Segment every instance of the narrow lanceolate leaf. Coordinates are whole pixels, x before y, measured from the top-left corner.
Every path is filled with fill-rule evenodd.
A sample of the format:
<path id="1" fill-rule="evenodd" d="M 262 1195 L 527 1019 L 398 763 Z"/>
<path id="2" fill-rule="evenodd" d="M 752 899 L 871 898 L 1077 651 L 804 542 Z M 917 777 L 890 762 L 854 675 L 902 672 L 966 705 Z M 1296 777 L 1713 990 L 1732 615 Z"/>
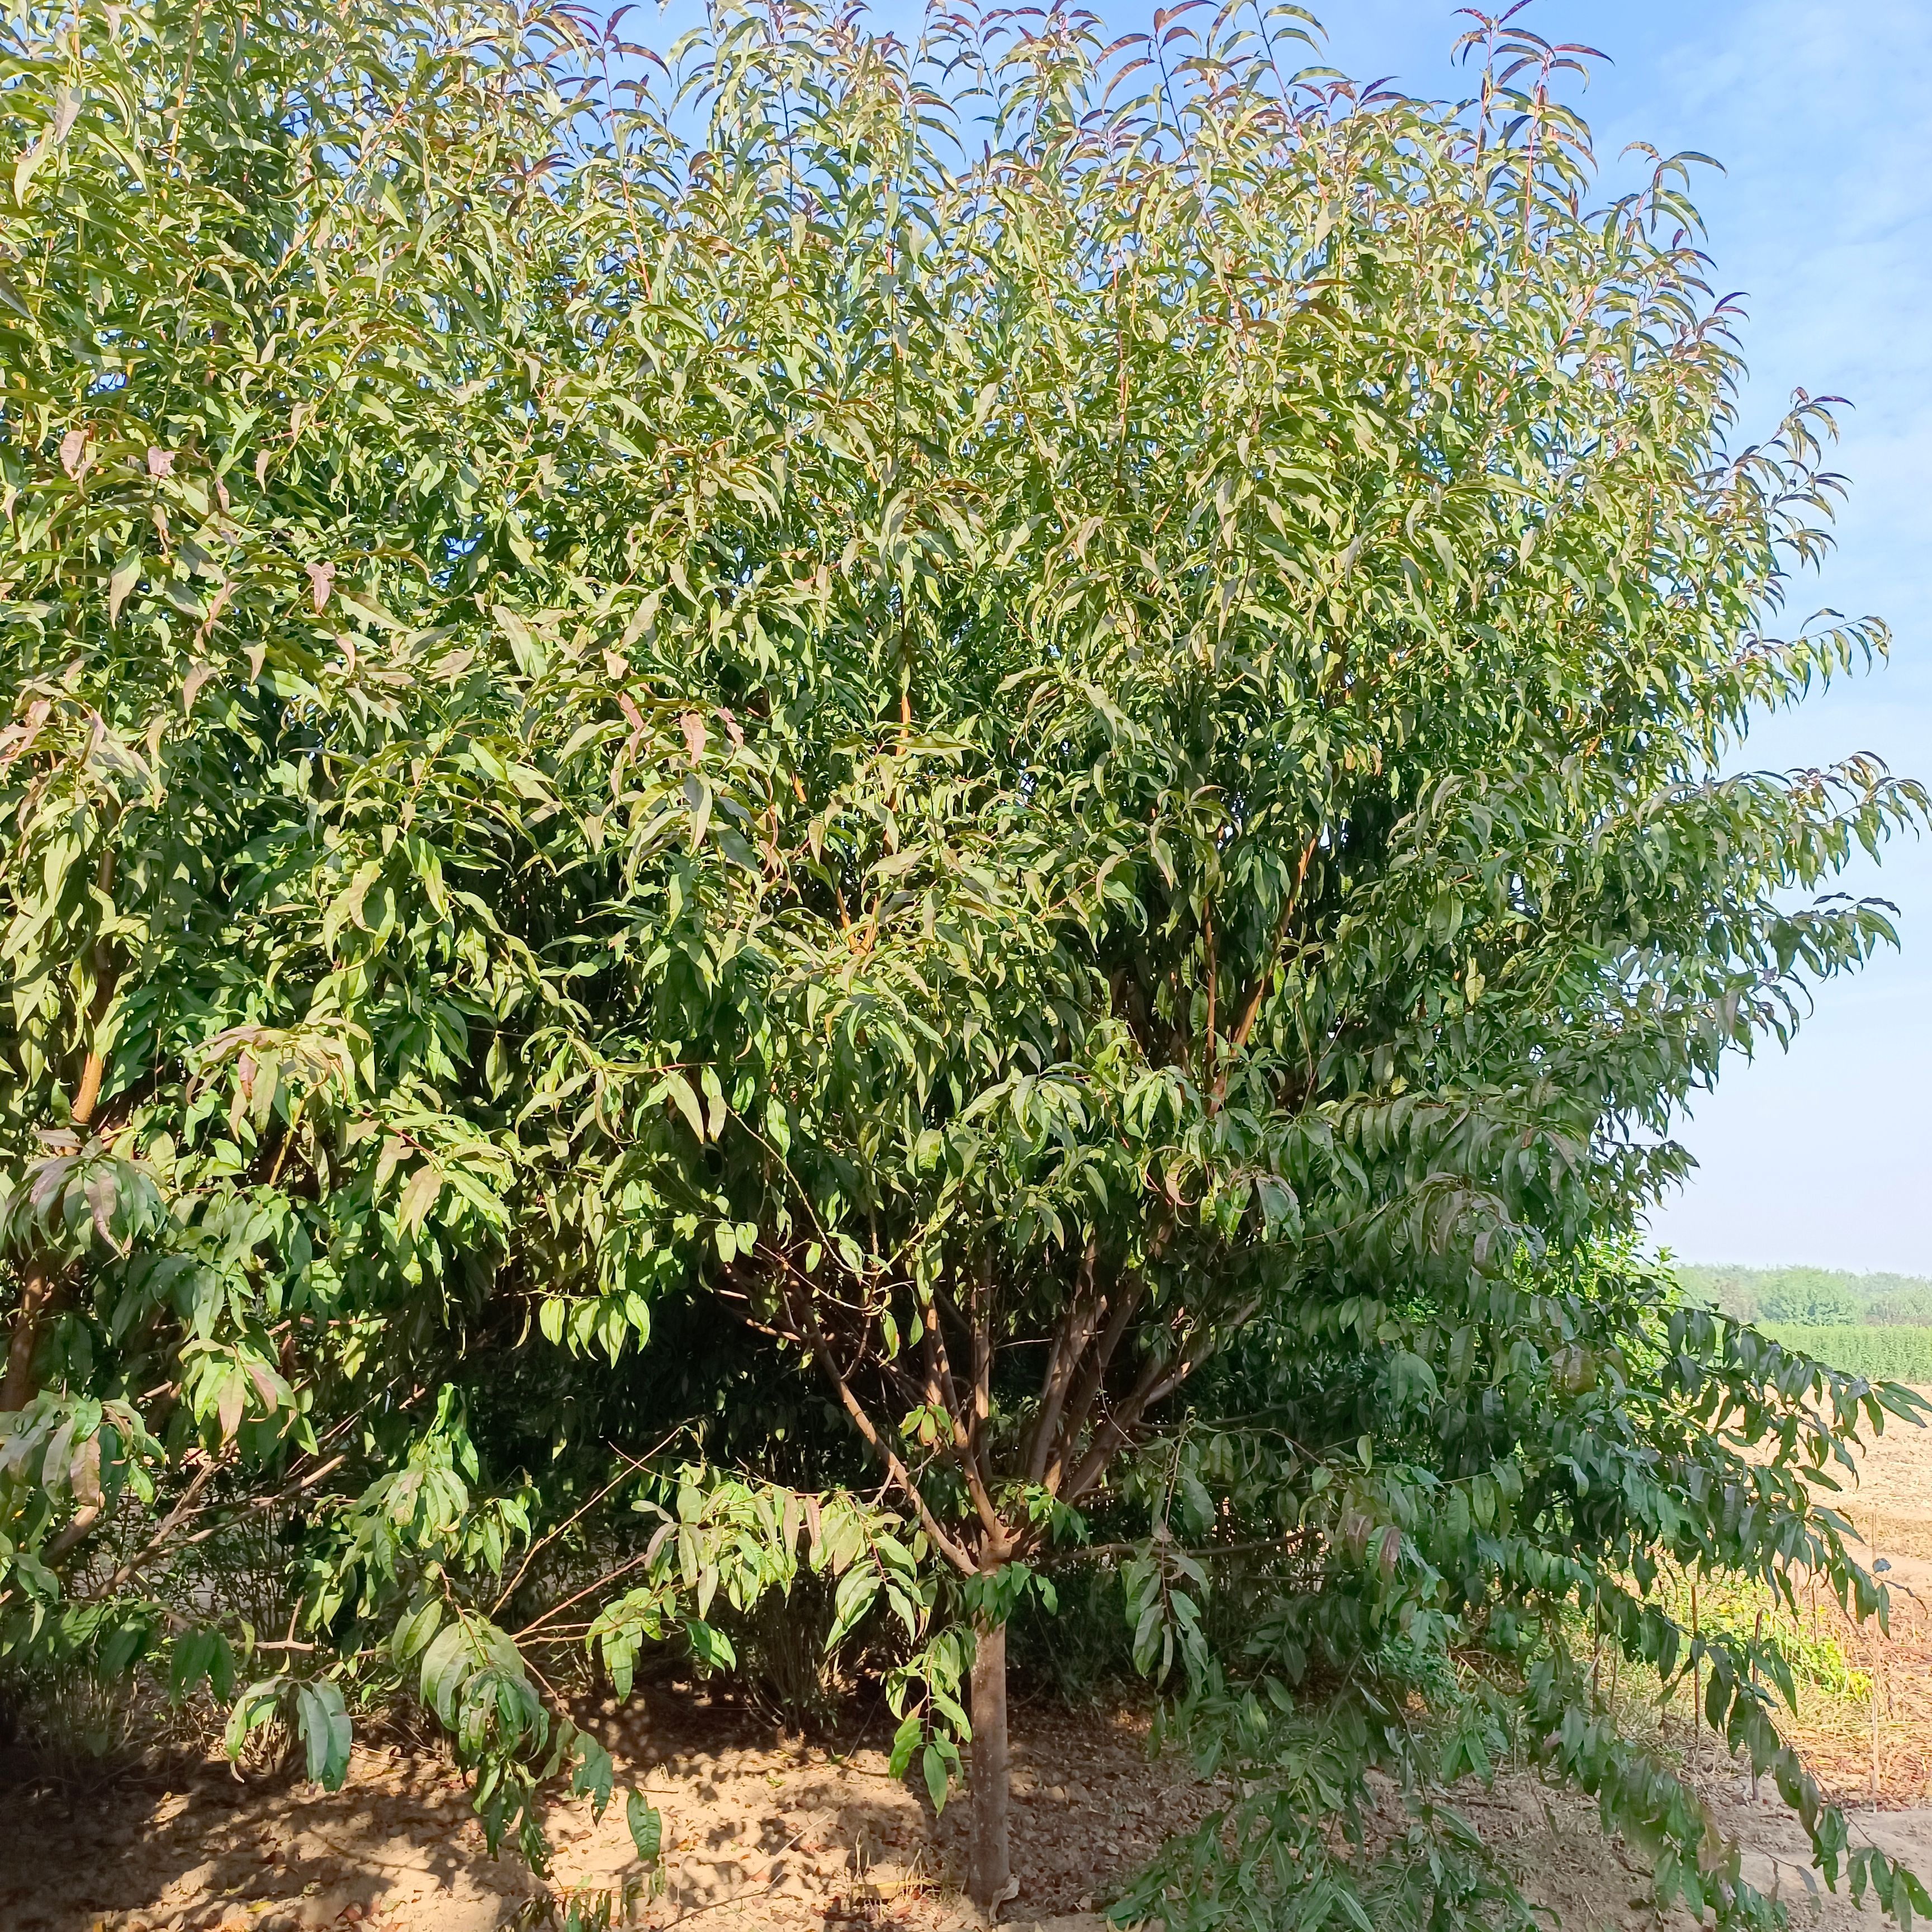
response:
<path id="1" fill-rule="evenodd" d="M 656 1864 L 661 1856 L 662 1842 L 662 1820 L 661 1814 L 638 1792 L 632 1790 L 626 1796 L 626 1820 L 632 1842 L 640 1859 L 647 1864 Z"/>
<path id="2" fill-rule="evenodd" d="M 340 1787 L 349 1765 L 352 1727 L 339 1687 L 331 1681 L 298 1685 L 296 1696 L 297 1726 L 304 1747 L 308 1778 L 331 1791 Z"/>
<path id="3" fill-rule="evenodd" d="M 398 1222 L 405 1233 L 414 1232 L 421 1227 L 447 1185 L 445 1175 L 434 1166 L 425 1166 L 416 1170 L 404 1186 L 398 1208 Z"/>
<path id="4" fill-rule="evenodd" d="M 122 607 L 135 586 L 141 572 L 143 559 L 139 550 L 130 550 L 116 562 L 110 578 L 108 588 L 109 620 L 111 624 L 118 622 Z"/>
<path id="5" fill-rule="evenodd" d="M 601 1807 L 613 1772 L 537 1678 L 562 1644 L 619 1700 L 672 1670 L 758 1673 L 817 1714 L 854 1671 L 890 1716 L 892 1770 L 945 1803 L 1006 1629 L 1021 1646 L 1154 1678 L 1230 1796 L 1115 1906 L 1122 1923 L 1501 1925 L 1514 1909 L 1444 1807 L 1357 1844 L 1372 1766 L 1417 1792 L 1527 1750 L 1656 1857 L 1659 1886 L 1732 1932 L 1770 1922 L 1603 1680 L 1679 1681 L 1802 1822 L 1825 1866 L 1916 1912 L 1918 1893 L 1852 1839 L 1778 1726 L 1831 1672 L 1777 1619 L 1801 1579 L 1872 1619 L 1888 1602 L 1828 1499 L 1856 1480 L 1856 1438 L 1925 1407 L 1704 1305 L 1646 1258 L 1648 1216 L 1688 1172 L 1684 1109 L 1904 929 L 1842 875 L 1927 823 L 1926 793 L 1867 758 L 1784 776 L 1732 755 L 1754 721 L 1884 656 L 1876 619 L 1778 622 L 1828 540 L 1830 409 L 1763 413 L 1675 164 L 1628 200 L 1600 192 L 1580 93 L 1591 56 L 1503 16 L 1484 26 L 1453 102 L 1300 78 L 1313 28 L 1294 8 L 1163 10 L 1153 23 L 940 8 L 891 37 L 824 6 L 718 0 L 682 46 L 612 51 L 562 14 L 490 1 L 154 0 L 0 15 L 0 328 L 6 433 L 0 440 L 0 1653 L 22 1686 L 165 1670 L 182 1704 L 277 1660 L 232 1708 L 230 1748 L 286 1734 L 321 1783 L 346 1774 L 349 1707 L 394 1698 L 446 1739 L 485 1834 L 542 1864 L 544 1803 L 564 1779 Z"/>

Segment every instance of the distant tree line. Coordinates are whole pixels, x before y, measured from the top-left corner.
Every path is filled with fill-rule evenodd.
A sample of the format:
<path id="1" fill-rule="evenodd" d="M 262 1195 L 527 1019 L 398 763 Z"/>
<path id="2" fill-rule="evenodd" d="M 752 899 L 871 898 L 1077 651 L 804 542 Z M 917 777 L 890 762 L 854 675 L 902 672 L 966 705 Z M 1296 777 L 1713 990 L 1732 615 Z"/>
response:
<path id="1" fill-rule="evenodd" d="M 1883 1271 L 1865 1274 L 1805 1266 L 1760 1268 L 1721 1264 L 1679 1264 L 1676 1273 L 1690 1298 L 1736 1320 L 1815 1325 L 1912 1326 L 1932 1324 L 1932 1280 Z"/>

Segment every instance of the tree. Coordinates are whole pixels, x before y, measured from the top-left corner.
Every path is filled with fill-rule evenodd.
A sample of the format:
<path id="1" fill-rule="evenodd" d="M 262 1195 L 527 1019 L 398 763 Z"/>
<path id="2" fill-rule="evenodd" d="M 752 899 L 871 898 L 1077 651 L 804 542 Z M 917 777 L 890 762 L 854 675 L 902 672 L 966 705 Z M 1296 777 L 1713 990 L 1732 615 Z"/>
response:
<path id="1" fill-rule="evenodd" d="M 342 1689 L 381 1637 L 464 1740 L 493 1832 L 520 1824 L 547 1766 L 608 1792 L 596 1754 L 528 1671 L 554 1604 L 501 1628 L 539 1555 L 614 1496 L 540 1474 L 492 1376 L 548 1377 L 559 1437 L 635 1456 L 662 1410 L 599 1433 L 626 1352 L 692 1302 L 723 1306 L 765 1349 L 747 1372 L 819 1378 L 887 1487 L 872 1504 L 826 1459 L 770 1485 L 712 1466 L 666 1490 L 662 1529 L 593 1587 L 592 1652 L 627 1688 L 640 1646 L 683 1630 L 702 1659 L 728 1659 L 713 1592 L 745 1605 L 810 1562 L 839 1576 L 832 1636 L 889 1601 L 903 1624 L 902 1768 L 917 1756 L 941 1802 L 970 1734 L 970 1889 L 1006 1892 L 1004 1628 L 1057 1564 L 1122 1556 L 1137 1655 L 1179 1658 L 1198 1707 L 1221 1708 L 1243 1665 L 1210 1645 L 1210 1570 L 1279 1613 L 1280 1647 L 1257 1682 L 1293 1702 L 1292 1654 L 1373 1653 L 1364 1682 L 1530 1621 L 1551 1646 L 1522 1696 L 1534 1722 L 1588 1700 L 1556 1663 L 1560 1605 L 1676 1669 L 1682 1634 L 1647 1598 L 1660 1552 L 1771 1577 L 1810 1561 L 1864 1610 L 1883 1600 L 1802 1474 L 1912 1403 L 1674 1310 L 1621 1245 L 1685 1157 L 1666 1137 L 1726 1053 L 1795 1025 L 1803 988 L 1891 937 L 1884 908 L 1826 890 L 1924 796 L 1855 758 L 1831 772 L 1717 776 L 1759 708 L 1791 701 L 1885 644 L 1875 622 L 1768 634 L 1833 488 L 1825 405 L 1802 400 L 1769 442 L 1733 454 L 1732 311 L 1711 304 L 1682 164 L 1594 214 L 1586 132 L 1552 87 L 1577 50 L 1489 25 L 1459 106 L 1358 97 L 1292 70 L 1286 11 L 1162 16 L 1156 38 L 1106 50 L 1084 16 L 935 15 L 915 48 L 801 8 L 722 8 L 667 59 L 561 13 L 235 5 L 12 16 L 3 70 L 18 155 L 2 284 L 13 1014 L 6 1096 L 12 1272 L 7 1641 L 125 1662 L 165 1640 L 176 1682 L 230 1670 L 231 1632 L 188 1627 L 148 1586 L 172 1538 L 265 1511 L 295 1526 L 294 1628 L 332 1660 L 256 1682 L 236 1723 L 286 1708 L 326 1772 L 346 1748 Z M 1745 1640 L 1694 1648 L 1756 1755 L 1779 1748 Z M 1677 1856 L 1702 1822 L 1636 1789 L 1604 1749 L 1562 1768 L 1621 1792 Z M 1729 1910 L 1751 1898 L 1681 1858 L 1672 1882 Z M 1762 1505 L 1740 1527 L 1708 1502 L 1714 1472 Z"/>

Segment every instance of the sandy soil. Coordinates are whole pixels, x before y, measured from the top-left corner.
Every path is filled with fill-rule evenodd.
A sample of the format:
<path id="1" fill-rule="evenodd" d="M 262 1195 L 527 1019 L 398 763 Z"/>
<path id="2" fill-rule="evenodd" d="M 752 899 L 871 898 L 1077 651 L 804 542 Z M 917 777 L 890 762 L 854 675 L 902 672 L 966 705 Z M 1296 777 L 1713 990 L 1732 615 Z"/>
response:
<path id="1" fill-rule="evenodd" d="M 513 1856 L 489 1861 L 460 1780 L 432 1754 L 358 1748 L 345 1788 L 332 1796 L 297 1780 L 236 1776 L 220 1762 L 178 1767 L 171 1782 L 128 1774 L 53 1780 L 22 1761 L 0 1766 L 0 1932 L 294 1932 L 294 1928 L 361 1927 L 364 1932 L 490 1932 L 537 1921 L 542 1898 Z M 665 1817 L 664 1876 L 646 1889 L 618 1806 L 596 1822 L 584 1802 L 555 1804 L 548 1816 L 560 1883 L 590 1896 L 631 1889 L 634 1924 L 693 1930 L 952 1932 L 970 1922 L 958 1897 L 962 1808 L 935 1820 L 925 1798 L 888 1776 L 884 1752 L 869 1744 L 840 1755 L 783 1738 L 741 1706 L 695 1694 L 658 1692 L 602 1720 L 621 1779 L 640 1783 Z M 1844 1631 L 1846 1654 L 1875 1672 L 1879 1699 L 1828 1708 L 1797 1726 L 1795 1738 L 1836 1797 L 1856 1806 L 1853 1833 L 1932 1876 L 1932 1430 L 1892 1430 L 1846 1502 L 1900 1593 L 1889 1643 Z M 1095 1917 L 1163 1839 L 1214 1809 L 1220 1795 L 1172 1760 L 1150 1761 L 1139 1719 L 1020 1706 L 1015 1711 L 1015 1862 L 1022 1888 L 1006 1917 L 1057 1932 L 1100 1932 Z M 1519 1775 L 1458 1800 L 1519 1871 L 1530 1894 L 1575 1932 L 1663 1932 L 1641 1863 L 1602 1834 L 1592 1804 Z M 1745 1875 L 1793 1905 L 1795 1921 L 1832 1932 L 1877 1918 L 1814 1890 L 1797 1823 L 1727 1764 L 1709 1765 L 1708 1742 L 1699 1779 L 1724 1830 L 1744 1847 Z"/>
<path id="2" fill-rule="evenodd" d="M 223 1766 L 209 1766 L 183 1790 L 144 1789 L 124 1778 L 93 1790 L 31 1784 L 8 1796 L 9 1836 L 0 1855 L 0 1925 L 8 1932 L 82 1932 L 227 1926 L 262 1932 L 362 1922 L 394 1932 L 489 1932 L 536 1906 L 536 1891 L 511 1854 L 489 1862 L 460 1780 L 434 1756 L 358 1750 L 341 1792 L 275 1779 L 238 1783 Z M 621 1775 L 637 1780 L 664 1816 L 663 1888 L 636 1900 L 637 1922 L 664 1928 L 704 1912 L 712 1925 L 748 1924 L 790 1932 L 844 1920 L 929 1929 L 965 1923 L 956 1894 L 964 1816 L 956 1805 L 935 1821 L 928 1802 L 889 1775 L 884 1751 L 866 1747 L 842 1757 L 782 1739 L 742 1710 L 697 1696 L 664 1696 L 604 1727 Z M 1108 1902 L 1167 1834 L 1196 1822 L 1216 1802 L 1214 1792 L 1171 1762 L 1150 1763 L 1138 1720 L 1051 1709 L 1016 1712 L 1014 1844 L 1022 1895 L 1009 1917 L 1048 1918 Z M 597 1822 L 583 1801 L 554 1804 L 548 1819 L 561 1885 L 594 1895 L 638 1882 L 640 1872 L 618 1804 Z"/>
<path id="3" fill-rule="evenodd" d="M 1858 1484 L 1845 1497 L 1845 1506 L 1878 1555 L 1912 1572 L 1916 1583 L 1932 1580 L 1932 1427 L 1914 1428 L 1894 1423 L 1879 1439 L 1862 1468 Z M 1917 1391 L 1932 1400 L 1932 1387 Z"/>
<path id="4" fill-rule="evenodd" d="M 1813 1702 L 1788 1729 L 1820 1781 L 1840 1801 L 1893 1808 L 1932 1805 L 1932 1429 L 1892 1425 L 1878 1440 L 1855 1484 L 1834 1500 L 1850 1516 L 1867 1544 L 1865 1560 L 1882 1574 L 1892 1598 L 1887 1631 L 1854 1625 L 1826 1606 L 1822 1618 L 1850 1664 L 1872 1674 L 1876 1697 L 1850 1703 Z"/>
<path id="5" fill-rule="evenodd" d="M 9 1932 L 148 1932 L 202 1928 L 245 1932 L 352 1926 L 364 1932 L 494 1932 L 537 1921 L 536 1889 L 511 1857 L 488 1862 L 459 1783 L 433 1760 L 358 1750 L 347 1785 L 332 1796 L 296 1783 L 238 1783 L 219 1771 L 178 1792 L 112 1786 L 19 1794 L 7 1807 L 10 1832 L 0 1856 L 0 1924 Z M 668 1884 L 636 1899 L 633 1922 L 666 1931 L 692 1922 L 761 1932 L 962 1932 L 973 1922 L 956 1894 L 958 1817 L 933 1826 L 929 1809 L 886 1775 L 880 1754 L 862 1750 L 842 1762 L 791 1745 L 730 1742 L 730 1713 L 685 1711 L 689 1743 L 647 1756 L 646 1788 L 666 1815 Z M 1168 1766 L 1150 1762 L 1133 1724 L 1048 1713 L 1019 1730 L 1015 1833 L 1022 1892 L 1006 1915 L 1017 1929 L 1043 1923 L 1048 1932 L 1106 1932 L 1094 1913 L 1168 1830 L 1198 1820 L 1214 1794 Z M 1569 1932 L 1664 1932 L 1641 1861 L 1604 1835 L 1589 1802 L 1514 1775 L 1458 1795 L 1461 1807 Z M 1832 1932 L 1879 1920 L 1807 1882 L 1802 1833 L 1774 1800 L 1752 1800 L 1748 1780 L 1726 1775 L 1705 1781 L 1721 1828 L 1745 1846 L 1745 1876 L 1793 1904 L 1797 1923 Z M 623 1827 L 612 1814 L 596 1825 L 580 1804 L 553 1812 L 560 1879 L 594 1894 L 638 1875 Z M 1854 1836 L 1932 1871 L 1932 1810 L 1858 1814 Z M 1691 1932 L 1681 1912 L 1666 1932 Z"/>

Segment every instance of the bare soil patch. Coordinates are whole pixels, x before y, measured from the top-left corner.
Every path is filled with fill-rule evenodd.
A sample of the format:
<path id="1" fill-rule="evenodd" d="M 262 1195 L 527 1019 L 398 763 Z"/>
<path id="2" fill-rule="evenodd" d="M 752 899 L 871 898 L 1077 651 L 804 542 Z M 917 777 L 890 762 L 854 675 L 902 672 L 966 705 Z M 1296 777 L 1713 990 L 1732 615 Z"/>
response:
<path id="1" fill-rule="evenodd" d="M 1881 1570 L 1892 1597 L 1888 1630 L 1854 1624 L 1830 1601 L 1813 1608 L 1819 1627 L 1832 1634 L 1847 1660 L 1871 1678 L 1871 1694 L 1837 1700 L 1812 1696 L 1787 1730 L 1822 1784 L 1840 1802 L 1891 1810 L 1932 1804 L 1932 1430 L 1893 1424 L 1864 1460 L 1856 1484 L 1833 1500 L 1851 1517 L 1868 1546 L 1866 1561 Z"/>
<path id="2" fill-rule="evenodd" d="M 358 1748 L 343 1790 L 332 1795 L 290 1778 L 237 1778 L 220 1760 L 178 1765 L 167 1776 L 110 1772 L 53 1778 L 19 1756 L 0 1762 L 0 1928 L 5 1932 L 272 1932 L 352 1925 L 366 1932 L 494 1932 L 533 1921 L 538 1890 L 512 1854 L 489 1860 L 460 1778 L 430 1752 Z M 634 1924 L 760 1932 L 950 1932 L 971 1922 L 958 1894 L 964 1807 L 936 1818 L 923 1794 L 889 1776 L 883 1737 L 866 1736 L 843 1750 L 785 1738 L 732 1699 L 674 1687 L 596 1720 L 625 1780 L 640 1783 L 665 1819 L 664 1874 L 652 1886 L 637 1862 L 618 1806 L 596 1822 L 586 1802 L 557 1802 L 548 1815 L 560 1882 L 588 1894 L 632 1892 Z M 1827 1604 L 1816 1610 L 1852 1664 L 1872 1673 L 1873 1695 L 1811 1701 L 1792 1734 L 1823 1783 L 1852 1810 L 1853 1833 L 1932 1876 L 1932 1431 L 1892 1428 L 1844 1502 L 1888 1572 L 1896 1600 L 1889 1639 L 1858 1631 Z M 1085 1932 L 1166 1837 L 1196 1824 L 1223 1796 L 1172 1757 L 1152 1758 L 1141 1716 L 1016 1704 L 1013 1924 Z M 1601 1832 L 1592 1804 L 1517 1773 L 1458 1800 L 1516 1870 L 1530 1896 L 1574 1932 L 1664 1932 L 1642 1863 Z M 1725 1831 L 1744 1846 L 1745 1876 L 1793 1905 L 1795 1922 L 1832 1932 L 1878 1919 L 1812 1887 L 1802 1832 L 1767 1789 L 1761 1794 L 1677 1712 L 1658 1723 L 1658 1743 L 1690 1766 Z"/>
<path id="3" fill-rule="evenodd" d="M 398 1932 L 487 1932 L 528 1913 L 537 1891 L 510 1852 L 490 1862 L 459 1778 L 434 1755 L 357 1749 L 344 1789 L 333 1794 L 287 1779 L 236 1782 L 224 1764 L 208 1764 L 177 1790 L 125 1778 L 87 1787 L 31 1782 L 8 1796 L 10 1836 L 0 1857 L 0 1924 L 9 1932 L 174 1932 L 222 1926 L 272 1932 L 343 1923 Z M 624 1778 L 639 1784 L 664 1818 L 664 1878 L 654 1888 L 638 1862 L 618 1804 L 597 1822 L 586 1801 L 559 1801 L 548 1814 L 559 1883 L 586 1893 L 637 1892 L 633 1922 L 662 1928 L 704 1914 L 704 1926 L 752 1925 L 788 1932 L 840 1923 L 932 1929 L 965 1922 L 958 1894 L 965 1819 L 958 1805 L 935 1819 L 928 1800 L 890 1774 L 883 1738 L 842 1753 L 783 1738 L 740 1706 L 696 1692 L 670 1692 L 633 1704 L 600 1726 Z M 1145 1723 L 1136 1714 L 1015 1708 L 1014 1863 L 1022 1888 L 1010 1916 L 1049 1918 L 1108 1903 L 1165 1838 L 1200 1821 L 1217 1796 L 1174 1759 L 1150 1760 Z"/>

